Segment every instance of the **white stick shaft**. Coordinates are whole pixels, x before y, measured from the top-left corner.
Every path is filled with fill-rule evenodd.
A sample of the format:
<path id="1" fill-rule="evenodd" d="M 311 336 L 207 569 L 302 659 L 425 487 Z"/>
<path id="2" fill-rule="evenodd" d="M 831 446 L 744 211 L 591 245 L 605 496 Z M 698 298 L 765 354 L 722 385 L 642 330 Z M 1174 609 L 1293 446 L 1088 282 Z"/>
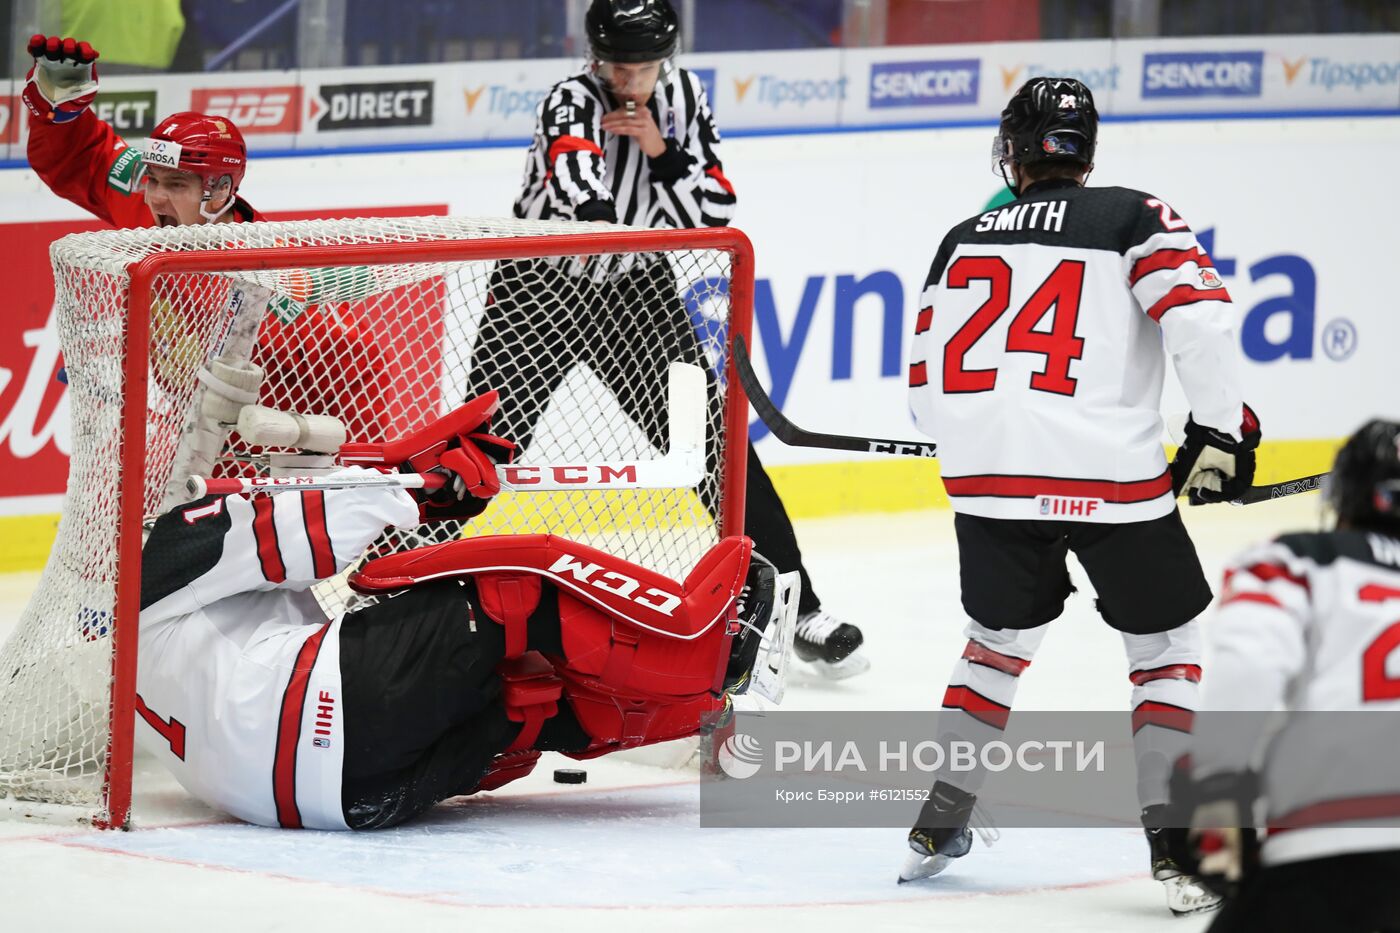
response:
<path id="1" fill-rule="evenodd" d="M 220 495 L 258 493 L 273 494 L 290 490 L 307 491 L 352 488 L 425 488 L 439 488 L 445 481 L 441 475 L 409 474 L 367 474 L 365 475 L 257 477 L 249 478 L 210 478 L 191 476 L 186 487 L 192 497 L 201 498 L 206 495 Z"/>

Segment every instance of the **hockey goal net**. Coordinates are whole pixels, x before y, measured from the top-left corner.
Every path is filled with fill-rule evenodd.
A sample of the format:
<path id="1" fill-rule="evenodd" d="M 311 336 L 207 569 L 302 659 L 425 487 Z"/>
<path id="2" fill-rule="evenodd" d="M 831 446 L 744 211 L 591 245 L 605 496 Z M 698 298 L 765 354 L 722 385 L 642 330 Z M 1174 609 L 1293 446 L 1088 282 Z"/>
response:
<path id="1" fill-rule="evenodd" d="M 503 393 L 493 431 L 522 442 L 522 465 L 658 459 L 667 452 L 667 366 L 680 361 L 705 371 L 705 470 L 693 488 L 504 493 L 469 525 L 437 524 L 386 537 L 382 549 L 410 547 L 461 534 L 557 533 L 599 547 L 680 578 L 716 540 L 742 530 L 745 416 L 739 391 L 730 392 L 730 341 L 750 326 L 753 256 L 743 234 L 726 229 L 658 231 L 511 220 L 404 218 L 245 224 L 92 233 L 65 237 L 52 247 L 56 306 L 73 432 L 70 472 L 57 538 L 35 594 L 0 653 L 0 798 L 82 806 L 100 826 L 122 826 L 129 815 L 143 523 L 186 498 L 182 484 L 189 471 L 248 477 L 265 470 L 270 451 L 247 445 L 221 424 L 212 443 L 200 403 L 211 360 L 245 360 L 264 371 L 256 402 L 278 410 L 338 417 L 353 442 L 389 439 L 421 426 L 487 388 Z M 336 580 L 316 590 L 328 615 L 344 610 L 353 596 Z"/>

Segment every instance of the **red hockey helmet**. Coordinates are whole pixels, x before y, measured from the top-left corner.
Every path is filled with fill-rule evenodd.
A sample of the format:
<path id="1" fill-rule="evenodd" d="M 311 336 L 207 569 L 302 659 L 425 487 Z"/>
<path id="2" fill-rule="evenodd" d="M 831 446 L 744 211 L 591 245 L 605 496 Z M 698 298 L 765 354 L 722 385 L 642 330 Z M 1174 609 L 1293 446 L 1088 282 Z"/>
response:
<path id="1" fill-rule="evenodd" d="M 147 165 L 158 165 L 195 174 L 202 178 L 206 199 L 214 186 L 227 175 L 230 179 L 233 192 L 237 191 L 245 172 L 247 163 L 247 147 L 239 129 L 229 119 L 192 112 L 181 112 L 169 116 L 157 125 L 146 142 L 143 161 Z"/>

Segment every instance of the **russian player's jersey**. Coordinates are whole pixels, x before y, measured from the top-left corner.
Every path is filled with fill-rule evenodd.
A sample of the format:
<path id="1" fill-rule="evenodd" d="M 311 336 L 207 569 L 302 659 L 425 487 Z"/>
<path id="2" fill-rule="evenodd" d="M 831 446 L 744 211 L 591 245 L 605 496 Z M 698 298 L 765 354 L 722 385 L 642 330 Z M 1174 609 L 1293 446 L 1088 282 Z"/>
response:
<path id="1" fill-rule="evenodd" d="M 1241 407 L 1234 315 L 1224 285 L 1185 221 L 1152 195 L 1121 188 L 1082 188 L 1071 182 L 1045 182 L 1011 204 L 968 219 L 947 234 L 934 259 L 920 305 L 911 355 L 910 402 L 917 425 L 938 442 L 945 486 L 956 511 L 994 518 L 1128 522 L 1169 515 L 1175 504 L 1162 443 L 1163 424 L 1159 410 L 1164 371 L 1163 344 L 1172 357 L 1196 422 L 1239 437 Z"/>
<path id="2" fill-rule="evenodd" d="M 58 125 L 30 114 L 27 153 L 31 167 L 53 192 L 118 228 L 141 228 L 155 226 L 155 221 L 146 205 L 141 187 L 143 167 L 141 150 L 128 145 L 110 125 L 100 119 L 89 109 L 73 120 Z M 264 218 L 238 196 L 233 211 L 235 221 L 258 221 Z"/>
<path id="3" fill-rule="evenodd" d="M 1270 742 L 1261 777 L 1270 825 L 1289 827 L 1270 832 L 1263 849 L 1265 861 L 1276 863 L 1375 849 L 1400 849 L 1400 827 L 1400 807 L 1400 772 L 1377 764 L 1394 757 L 1400 712 L 1400 539 L 1360 530 L 1288 535 L 1243 554 L 1228 571 L 1218 611 L 1207 626 L 1210 663 L 1202 691 L 1205 711 L 1349 711 L 1359 714 L 1348 718 L 1289 716 Z M 1197 777 L 1252 767 L 1267 724 L 1264 717 L 1214 717 L 1207 713 L 1198 718 L 1191 759 Z"/>
<path id="4" fill-rule="evenodd" d="M 343 735 L 339 657 L 339 619 L 326 619 L 309 587 L 343 570 L 388 526 L 411 527 L 419 523 L 418 507 L 402 489 L 368 488 L 253 496 L 209 497 L 171 511 L 158 520 L 143 550 L 142 597 L 137 685 L 137 741 L 158 757 L 192 795 L 245 821 L 268 826 L 346 829 L 341 798 Z"/>

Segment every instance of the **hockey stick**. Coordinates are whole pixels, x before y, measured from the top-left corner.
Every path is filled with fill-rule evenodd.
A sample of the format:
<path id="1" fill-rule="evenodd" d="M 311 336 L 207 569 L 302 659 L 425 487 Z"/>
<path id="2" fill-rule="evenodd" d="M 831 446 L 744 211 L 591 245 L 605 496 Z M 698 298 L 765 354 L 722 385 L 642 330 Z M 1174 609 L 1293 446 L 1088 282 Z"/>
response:
<path id="1" fill-rule="evenodd" d="M 1277 483 L 1252 486 L 1238 499 L 1229 501 L 1233 505 L 1248 505 L 1320 489 L 1323 480 L 1330 473 L 1324 472 Z"/>
<path id="2" fill-rule="evenodd" d="M 743 337 L 736 335 L 734 354 L 739 381 L 759 418 L 782 443 L 792 446 L 856 451 L 932 458 L 937 456 L 937 445 L 932 442 L 910 442 L 812 432 L 798 427 L 781 413 L 763 388 L 753 369 Z M 1319 489 L 1326 472 L 1277 483 L 1253 486 L 1230 504 L 1247 505 Z"/>
<path id="3" fill-rule="evenodd" d="M 782 443 L 792 446 L 853 451 L 933 458 L 937 456 L 937 445 L 930 441 L 903 441 L 813 432 L 798 427 L 781 413 L 761 385 L 753 369 L 744 339 L 741 335 L 736 335 L 734 350 L 736 368 L 740 384 L 759 418 Z"/>
<path id="4" fill-rule="evenodd" d="M 503 489 L 527 493 L 576 490 L 695 488 L 705 477 L 706 379 L 704 371 L 694 364 L 670 363 L 668 391 L 668 451 L 658 459 L 573 463 L 497 465 L 496 472 Z M 295 476 L 216 479 L 190 475 L 186 490 L 195 499 L 209 494 L 276 493 L 291 490 L 304 491 L 368 487 L 439 488 L 446 480 L 438 474 L 387 474 L 356 476 Z"/>

